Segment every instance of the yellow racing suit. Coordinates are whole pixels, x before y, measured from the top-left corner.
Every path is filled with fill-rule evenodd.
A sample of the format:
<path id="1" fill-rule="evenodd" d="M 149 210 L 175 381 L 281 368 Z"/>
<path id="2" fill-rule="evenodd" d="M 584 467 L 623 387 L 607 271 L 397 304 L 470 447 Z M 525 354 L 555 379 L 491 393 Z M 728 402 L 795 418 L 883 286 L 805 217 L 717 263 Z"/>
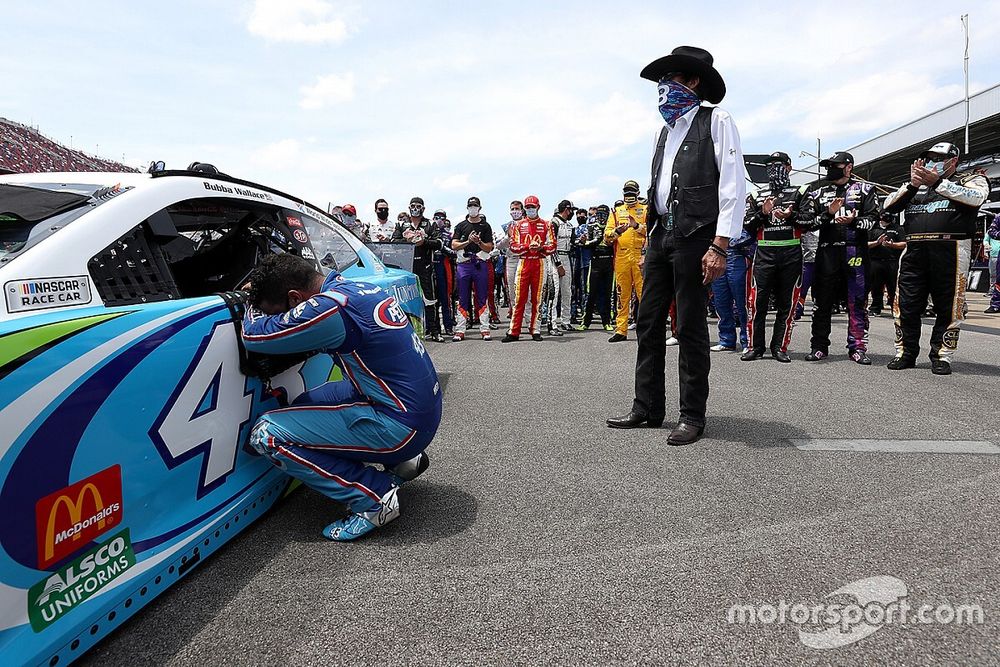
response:
<path id="1" fill-rule="evenodd" d="M 620 305 L 617 315 L 615 330 L 618 334 L 627 335 L 632 293 L 634 288 L 637 299 L 641 299 L 643 285 L 643 281 L 640 263 L 646 240 L 646 221 L 648 206 L 642 199 L 632 204 L 622 204 L 613 208 L 609 217 L 605 230 L 605 238 L 608 245 L 614 245 L 615 249 L 614 269 L 616 285 L 620 295 Z M 620 235 L 615 231 L 619 225 L 630 225 Z M 633 221 L 639 225 L 636 229 L 630 226 Z"/>

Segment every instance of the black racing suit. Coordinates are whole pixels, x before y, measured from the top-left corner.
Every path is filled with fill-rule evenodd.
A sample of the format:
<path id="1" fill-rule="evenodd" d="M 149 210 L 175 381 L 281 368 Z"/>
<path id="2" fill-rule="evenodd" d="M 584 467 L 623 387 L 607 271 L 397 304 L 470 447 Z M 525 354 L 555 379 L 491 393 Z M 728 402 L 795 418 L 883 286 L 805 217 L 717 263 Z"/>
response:
<path id="1" fill-rule="evenodd" d="M 765 327 L 769 298 L 773 292 L 775 298 L 776 314 L 770 344 L 771 351 L 787 352 L 793 326 L 793 305 L 798 303 L 802 266 L 801 239 L 803 228 L 797 219 L 803 194 L 798 187 L 789 185 L 778 190 L 770 186 L 761 190 L 756 197 L 751 196 L 745 226 L 749 233 L 757 238 L 757 248 L 753 258 L 752 280 L 747 299 L 748 342 L 750 349 L 762 353 L 764 349 Z M 773 198 L 774 208 L 770 214 L 765 215 L 762 209 L 763 201 L 769 197 Z M 782 220 L 775 217 L 774 212 L 791 208 L 791 217 Z"/>
<path id="2" fill-rule="evenodd" d="M 393 242 L 409 242 L 414 234 L 423 236 L 424 242 L 414 248 L 413 272 L 418 276 L 423 294 L 425 306 L 426 334 L 438 337 L 442 332 L 439 318 L 434 263 L 434 255 L 442 250 L 442 243 L 438 226 L 422 216 L 416 227 L 409 221 L 396 224 L 392 238 Z"/>
<path id="3" fill-rule="evenodd" d="M 890 310 L 895 302 L 896 282 L 899 266 L 899 259 L 902 251 L 883 245 L 869 246 L 869 261 L 867 279 L 867 285 L 870 296 L 871 312 L 877 314 L 881 313 L 884 303 L 883 292 L 888 293 L 888 305 Z M 889 242 L 894 243 L 906 240 L 902 228 L 897 220 L 893 220 L 884 226 L 880 223 L 874 226 L 869 232 L 870 243 L 876 242 L 883 237 Z"/>
<path id="4" fill-rule="evenodd" d="M 604 240 L 604 224 L 599 221 L 594 223 L 589 223 L 587 247 L 591 248 L 591 256 L 588 286 L 588 295 L 582 323 L 585 327 L 590 327 L 596 310 L 600 317 L 604 327 L 611 325 L 611 297 L 614 272 L 614 249 L 606 244 Z"/>
<path id="5" fill-rule="evenodd" d="M 813 291 L 816 307 L 813 317 L 811 347 L 813 351 L 829 354 L 832 309 L 846 292 L 849 318 L 848 324 L 847 347 L 850 352 L 867 352 L 868 330 L 866 275 L 868 230 L 876 224 L 881 212 L 874 185 L 857 180 L 853 176 L 844 184 L 826 183 L 808 192 L 802 200 L 799 218 L 800 224 L 820 227 Z M 848 224 L 837 224 L 828 209 L 835 198 L 844 198 L 844 204 L 836 216 L 842 216 L 854 211 L 856 218 Z"/>
<path id="6" fill-rule="evenodd" d="M 907 244 L 900 261 L 895 308 L 897 357 L 912 360 L 918 355 L 921 318 L 930 295 L 936 316 L 930 340 L 930 359 L 949 361 L 958 343 L 960 325 L 964 319 L 966 283 L 978 211 L 989 195 L 990 186 L 986 176 L 970 174 L 953 180 L 941 178 L 934 187 L 922 186 L 918 188 L 907 183 L 886 199 L 886 212 L 904 212 L 904 228 Z"/>

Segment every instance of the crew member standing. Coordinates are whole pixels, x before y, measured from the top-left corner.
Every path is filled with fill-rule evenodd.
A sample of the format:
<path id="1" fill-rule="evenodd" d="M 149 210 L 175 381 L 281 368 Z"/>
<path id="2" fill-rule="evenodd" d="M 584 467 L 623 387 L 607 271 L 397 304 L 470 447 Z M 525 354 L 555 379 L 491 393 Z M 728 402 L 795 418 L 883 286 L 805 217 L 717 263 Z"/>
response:
<path id="1" fill-rule="evenodd" d="M 620 304 L 617 316 L 614 335 L 609 338 L 609 342 L 619 342 L 627 340 L 627 335 L 632 295 L 634 289 L 637 298 L 641 300 L 643 288 L 643 278 L 641 266 L 646 240 L 647 205 L 639 201 L 639 184 L 633 180 L 628 180 L 623 187 L 623 199 L 611 212 L 605 232 L 606 244 L 615 248 L 615 283 L 620 296 Z"/>
<path id="2" fill-rule="evenodd" d="M 658 59 L 643 69 L 641 77 L 658 83 L 659 109 L 665 123 L 660 132 L 653 158 L 649 196 L 649 237 L 644 269 L 644 287 L 637 318 L 638 344 L 633 407 L 627 415 L 609 419 L 607 425 L 618 428 L 659 427 L 666 416 L 665 389 L 666 318 L 670 304 L 676 299 L 680 404 L 680 419 L 668 438 L 668 445 L 684 445 L 697 441 L 705 429 L 710 363 L 706 286 L 725 272 L 729 239 L 740 236 L 745 208 L 745 170 L 738 132 L 730 115 L 717 107 L 701 105 L 703 100 L 716 105 L 725 96 L 725 85 L 708 52 L 697 47 L 678 47 L 668 56 Z"/>
<path id="3" fill-rule="evenodd" d="M 511 342 L 519 340 L 526 304 L 530 298 L 531 304 L 529 330 L 534 341 L 543 341 L 540 329 L 539 316 L 543 284 L 545 279 L 545 258 L 555 251 L 556 243 L 551 224 L 547 221 L 539 217 L 539 200 L 537 196 L 531 195 L 524 199 L 524 218 L 511 222 L 507 232 L 510 240 L 510 252 L 521 259 L 518 263 L 514 286 L 514 307 L 509 329 L 501 342 Z"/>
<path id="4" fill-rule="evenodd" d="M 878 224 L 869 232 L 869 270 L 867 281 L 870 297 L 869 315 L 880 316 L 883 308 L 883 292 L 887 292 L 890 311 L 895 300 L 896 286 L 900 255 L 905 246 L 905 242 L 902 229 L 898 222 L 898 216 L 883 213 Z"/>
<path id="5" fill-rule="evenodd" d="M 854 158 L 849 152 L 838 152 L 830 158 L 821 161 L 820 166 L 827 169 L 826 183 L 808 192 L 803 199 L 799 218 L 801 222 L 820 229 L 813 289 L 816 304 L 812 324 L 811 352 L 804 358 L 808 361 L 822 360 L 829 356 L 831 317 L 835 306 L 842 297 L 843 284 L 847 285 L 848 324 L 847 347 L 851 360 L 863 365 L 872 364 L 867 352 L 869 321 L 867 311 L 866 275 L 868 231 L 875 225 L 881 213 L 876 190 L 872 184 L 863 182 L 853 175 Z"/>
<path id="6" fill-rule="evenodd" d="M 793 307 L 798 304 L 802 268 L 801 227 L 797 220 L 802 194 L 799 188 L 790 184 L 791 160 L 787 154 L 779 151 L 771 154 L 765 161 L 769 182 L 751 201 L 746 227 L 757 238 L 757 249 L 754 256 L 751 289 L 747 297 L 749 349 L 740 357 L 744 361 L 752 361 L 764 355 L 765 328 L 769 299 L 774 294 L 776 313 L 770 344 L 770 352 L 773 358 L 784 363 L 791 362 L 787 352 L 794 323 Z"/>
<path id="7" fill-rule="evenodd" d="M 440 251 L 442 247 L 439 228 L 424 216 L 425 205 L 422 197 L 413 197 L 410 201 L 407 218 L 396 226 L 391 240 L 398 242 L 409 242 L 415 246 L 413 265 L 413 272 L 418 276 L 423 293 L 425 308 L 426 332 L 425 339 L 440 342 L 444 341 L 441 331 L 441 326 L 438 310 L 437 290 L 433 260 L 434 253 Z"/>
<path id="8" fill-rule="evenodd" d="M 588 239 L 582 243 L 590 249 L 591 258 L 589 272 L 585 280 L 588 286 L 585 310 L 579 330 L 584 331 L 590 327 L 596 310 L 605 331 L 613 330 L 611 314 L 611 295 L 613 279 L 614 250 L 606 244 L 604 232 L 611 208 L 603 204 L 590 209 L 593 213 L 588 219 Z"/>
<path id="9" fill-rule="evenodd" d="M 479 323 L 480 336 L 484 340 L 491 340 L 488 311 L 488 300 L 490 296 L 489 277 L 493 271 L 491 253 L 494 247 L 492 229 L 485 217 L 481 215 L 481 204 L 478 197 L 473 196 L 467 200 L 467 217 L 455 229 L 451 245 L 456 254 L 458 281 L 459 307 L 453 338 L 455 342 L 464 340 L 469 321 L 474 317 Z"/>
<path id="10" fill-rule="evenodd" d="M 919 348 L 921 318 L 930 295 L 936 317 L 930 339 L 930 357 L 933 374 L 946 375 L 951 373 L 950 359 L 958 344 L 960 326 L 965 317 L 965 293 L 978 212 L 990 193 L 990 184 L 985 176 L 973 173 L 955 177 L 960 151 L 952 143 L 937 143 L 911 165 L 910 180 L 886 199 L 885 210 L 891 213 L 903 212 L 906 244 L 900 263 L 894 312 L 896 327 L 896 356 L 888 364 L 888 369 L 897 370 L 914 367 Z"/>
<path id="11" fill-rule="evenodd" d="M 552 275 L 554 288 L 552 302 L 549 310 L 550 330 L 554 335 L 561 336 L 563 332 L 573 330 L 569 325 L 571 298 L 572 269 L 570 255 L 575 228 L 573 216 L 575 210 L 570 200 L 562 200 L 558 205 L 551 223 L 557 244 L 556 252 L 552 254 L 554 276 Z"/>

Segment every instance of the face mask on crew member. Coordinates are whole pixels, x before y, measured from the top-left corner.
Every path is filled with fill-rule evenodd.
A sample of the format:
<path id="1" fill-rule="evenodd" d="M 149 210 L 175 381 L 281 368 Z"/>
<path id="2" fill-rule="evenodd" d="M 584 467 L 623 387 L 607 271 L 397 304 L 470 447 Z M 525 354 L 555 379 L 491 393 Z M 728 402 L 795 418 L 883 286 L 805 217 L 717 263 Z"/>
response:
<path id="1" fill-rule="evenodd" d="M 526 207 L 525 211 L 528 218 L 533 219 L 538 217 L 538 208 L 534 207 Z"/>
<path id="2" fill-rule="evenodd" d="M 929 161 L 925 163 L 924 167 L 929 170 L 933 171 L 940 176 L 944 174 L 944 166 L 945 166 L 943 161 Z"/>
<path id="3" fill-rule="evenodd" d="M 381 209 L 376 209 L 376 214 L 378 219 L 382 221 L 387 220 L 389 212 L 388 208 L 383 209 L 379 208 Z"/>
<path id="4" fill-rule="evenodd" d="M 787 187 L 790 181 L 786 166 L 780 162 L 772 162 L 767 165 L 767 174 L 770 186 L 775 189 L 781 189 Z"/>
<path id="5" fill-rule="evenodd" d="M 683 84 L 667 79 L 659 81 L 658 90 L 659 95 L 658 102 L 658 108 L 665 122 L 672 128 L 678 118 L 699 105 L 701 101 L 697 94 Z"/>
<path id="6" fill-rule="evenodd" d="M 845 176 L 845 169 L 846 168 L 834 165 L 827 166 L 826 180 L 833 181 L 839 180 Z"/>
<path id="7" fill-rule="evenodd" d="M 513 221 L 522 220 L 524 213 L 522 209 L 511 209 L 510 214 Z"/>
<path id="8" fill-rule="evenodd" d="M 479 215 L 481 209 L 477 206 L 469 206 L 467 209 L 468 215 L 471 217 L 475 217 Z"/>
<path id="9" fill-rule="evenodd" d="M 422 206 L 418 205 L 410 205 L 409 210 L 410 215 L 416 217 L 420 216 L 424 210 Z"/>
<path id="10" fill-rule="evenodd" d="M 639 196 L 632 194 L 625 194 L 623 197 L 623 201 L 627 204 L 632 204 L 636 202 Z"/>

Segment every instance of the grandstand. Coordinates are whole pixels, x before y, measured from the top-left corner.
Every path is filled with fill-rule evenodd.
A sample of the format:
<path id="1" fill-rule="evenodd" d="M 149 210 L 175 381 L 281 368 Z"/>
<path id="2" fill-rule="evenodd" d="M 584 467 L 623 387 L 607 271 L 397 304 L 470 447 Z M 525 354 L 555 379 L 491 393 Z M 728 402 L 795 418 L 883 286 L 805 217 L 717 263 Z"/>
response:
<path id="1" fill-rule="evenodd" d="M 97 171 L 120 172 L 134 172 L 138 170 L 112 160 L 103 159 L 65 146 L 41 134 L 34 128 L 0 117 L 0 173 L 59 172 L 92 172 Z"/>

